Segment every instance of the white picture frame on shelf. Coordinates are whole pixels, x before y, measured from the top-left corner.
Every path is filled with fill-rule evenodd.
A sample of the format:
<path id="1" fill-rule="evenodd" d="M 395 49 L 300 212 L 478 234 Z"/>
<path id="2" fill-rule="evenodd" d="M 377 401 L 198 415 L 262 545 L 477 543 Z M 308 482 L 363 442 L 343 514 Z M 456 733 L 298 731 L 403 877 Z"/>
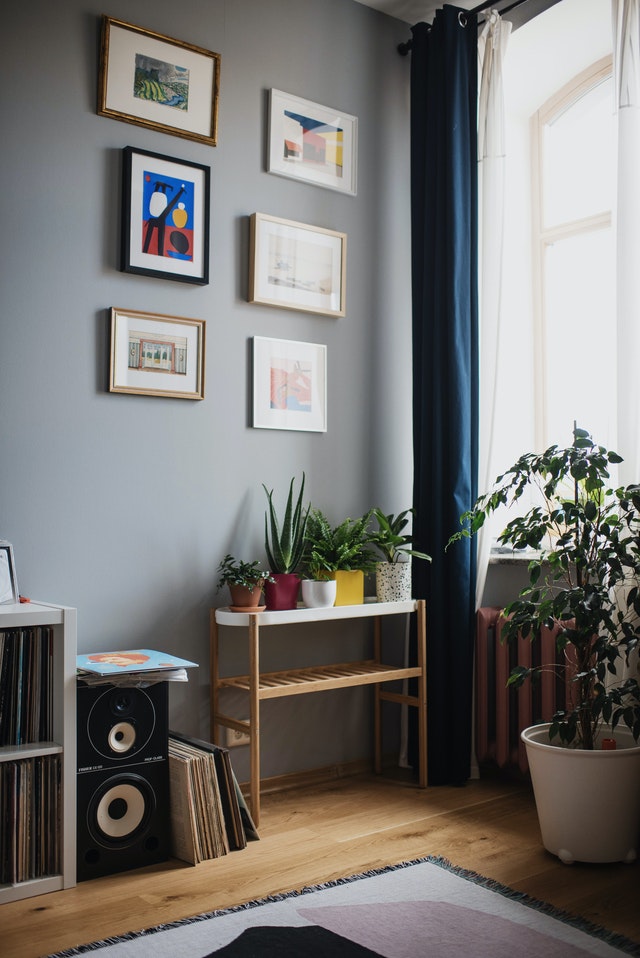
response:
<path id="1" fill-rule="evenodd" d="M 5 540 L 0 540 L 0 604 L 11 604 L 19 602 L 19 596 L 13 549 L 12 544 Z"/>
<path id="2" fill-rule="evenodd" d="M 267 168 L 269 172 L 353 195 L 357 193 L 357 141 L 358 121 L 356 116 L 272 88 L 269 99 L 269 120 Z"/>
<path id="3" fill-rule="evenodd" d="M 327 350 L 325 345 L 259 337 L 253 337 L 253 428 L 276 429 L 318 432 L 327 432 L 327 414 L 326 372 Z"/>

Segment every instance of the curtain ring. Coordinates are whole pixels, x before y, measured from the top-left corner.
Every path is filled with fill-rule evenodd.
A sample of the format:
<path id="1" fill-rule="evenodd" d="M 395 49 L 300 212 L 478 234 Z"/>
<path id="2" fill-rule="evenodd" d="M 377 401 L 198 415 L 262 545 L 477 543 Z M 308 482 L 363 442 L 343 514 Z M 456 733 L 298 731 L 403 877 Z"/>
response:
<path id="1" fill-rule="evenodd" d="M 467 26 L 467 20 L 466 16 L 462 10 L 460 10 L 458 14 L 458 21 L 460 26 L 464 28 Z"/>

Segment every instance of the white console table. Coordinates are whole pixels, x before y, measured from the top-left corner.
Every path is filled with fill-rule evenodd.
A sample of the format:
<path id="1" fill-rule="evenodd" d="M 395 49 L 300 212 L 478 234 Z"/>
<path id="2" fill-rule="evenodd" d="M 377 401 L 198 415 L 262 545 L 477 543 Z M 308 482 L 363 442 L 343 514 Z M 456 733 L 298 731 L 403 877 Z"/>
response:
<path id="1" fill-rule="evenodd" d="M 381 701 L 390 701 L 418 708 L 419 741 L 418 746 L 418 785 L 424 788 L 427 784 L 426 655 L 426 615 L 425 600 L 412 600 L 380 603 L 369 600 L 360 605 L 313 609 L 301 607 L 286 611 L 267 611 L 256 613 L 237 613 L 225 608 L 212 609 L 210 618 L 211 664 L 211 741 L 219 743 L 219 726 L 236 730 L 248 735 L 250 752 L 250 807 L 256 826 L 260 816 L 260 703 L 271 698 L 364 685 L 373 685 L 375 690 L 374 709 L 375 772 L 381 773 Z M 261 631 L 267 627 L 309 623 L 324 623 L 365 618 L 373 619 L 373 657 L 367 660 L 268 672 L 260 671 Z M 417 617 L 417 665 L 404 667 L 385 665 L 381 659 L 381 622 L 384 617 L 415 613 Z M 248 642 L 248 674 L 221 677 L 219 668 L 221 628 L 244 629 Z M 249 721 L 243 721 L 221 712 L 219 707 L 220 693 L 223 689 L 243 690 L 249 697 Z M 380 689 L 382 684 L 407 678 L 417 678 L 417 695 Z"/>

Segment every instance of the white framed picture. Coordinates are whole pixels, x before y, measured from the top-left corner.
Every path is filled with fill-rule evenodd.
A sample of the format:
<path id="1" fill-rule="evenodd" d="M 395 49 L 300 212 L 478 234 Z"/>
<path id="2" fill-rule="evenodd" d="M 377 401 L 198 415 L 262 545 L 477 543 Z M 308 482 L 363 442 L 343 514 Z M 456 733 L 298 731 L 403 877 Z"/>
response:
<path id="1" fill-rule="evenodd" d="M 260 337 L 253 337 L 253 427 L 258 428 L 326 432 L 327 426 L 326 364 L 327 352 L 326 345 Z"/>

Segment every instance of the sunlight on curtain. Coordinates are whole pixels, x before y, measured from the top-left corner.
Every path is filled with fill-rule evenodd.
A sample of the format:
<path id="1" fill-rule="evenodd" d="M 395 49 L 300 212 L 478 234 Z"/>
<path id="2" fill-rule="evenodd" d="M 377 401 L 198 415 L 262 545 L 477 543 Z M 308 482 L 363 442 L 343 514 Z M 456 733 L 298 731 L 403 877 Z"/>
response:
<path id="1" fill-rule="evenodd" d="M 618 448 L 625 461 L 620 466 L 620 483 L 640 482 L 640 377 L 638 373 L 640 362 L 640 139 L 640 0 L 612 0 L 614 44 L 614 64 L 618 126 L 618 191 L 616 217 L 617 267 L 618 375 Z"/>
<path id="2" fill-rule="evenodd" d="M 478 487 L 481 492 L 490 487 L 496 472 L 493 450 L 495 432 L 496 394 L 501 312 L 505 190 L 505 161 L 504 108 L 502 66 L 512 25 L 504 20 L 493 10 L 478 40 L 479 104 L 478 127 L 479 227 L 480 401 L 479 424 L 479 464 Z M 488 568 L 492 540 L 496 530 L 496 522 L 487 522 L 478 536 L 477 549 L 476 609 L 481 605 Z"/>

